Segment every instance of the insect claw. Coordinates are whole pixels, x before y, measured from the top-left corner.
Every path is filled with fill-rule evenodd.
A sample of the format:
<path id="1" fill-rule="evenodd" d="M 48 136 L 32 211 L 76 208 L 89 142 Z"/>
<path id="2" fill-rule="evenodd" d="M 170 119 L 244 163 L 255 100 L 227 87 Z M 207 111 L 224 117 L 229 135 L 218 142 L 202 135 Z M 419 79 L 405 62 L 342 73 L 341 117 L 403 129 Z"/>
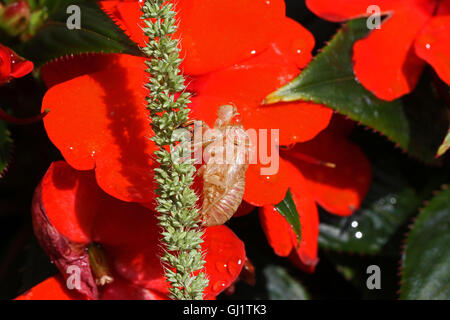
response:
<path id="1" fill-rule="evenodd" d="M 336 168 L 336 164 L 335 163 L 327 162 L 322 162 L 321 164 L 329 168 Z"/>

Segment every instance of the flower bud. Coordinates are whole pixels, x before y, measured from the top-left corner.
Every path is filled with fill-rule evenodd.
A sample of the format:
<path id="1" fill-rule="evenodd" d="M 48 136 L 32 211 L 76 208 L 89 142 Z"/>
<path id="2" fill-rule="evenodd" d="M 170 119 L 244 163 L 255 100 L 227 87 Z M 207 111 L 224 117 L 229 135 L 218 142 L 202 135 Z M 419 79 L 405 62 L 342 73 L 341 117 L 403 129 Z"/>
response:
<path id="1" fill-rule="evenodd" d="M 33 63 L 19 56 L 13 51 L 7 47 L 0 44 L 0 85 L 10 81 L 11 79 L 15 78 L 19 78 L 24 76 L 33 70 Z"/>
<path id="2" fill-rule="evenodd" d="M 8 34 L 12 36 L 16 36 L 23 32 L 27 27 L 29 23 L 31 14 L 29 6 L 27 0 L 19 0 L 6 5 L 0 5 L 0 28 L 4 30 Z"/>

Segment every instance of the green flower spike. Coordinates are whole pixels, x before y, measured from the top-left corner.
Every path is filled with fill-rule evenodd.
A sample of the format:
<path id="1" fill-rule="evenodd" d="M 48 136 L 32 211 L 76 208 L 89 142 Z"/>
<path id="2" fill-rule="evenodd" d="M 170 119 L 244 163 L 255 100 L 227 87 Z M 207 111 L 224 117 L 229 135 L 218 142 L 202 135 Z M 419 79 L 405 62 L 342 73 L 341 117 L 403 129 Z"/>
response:
<path id="1" fill-rule="evenodd" d="M 159 223 L 162 228 L 162 241 L 164 245 L 165 253 L 160 259 L 163 263 L 166 277 L 170 285 L 170 295 L 172 299 L 189 300 L 203 300 L 203 292 L 209 283 L 206 276 L 201 270 L 205 263 L 204 254 L 201 250 L 202 237 L 204 233 L 199 218 L 199 210 L 195 207 L 198 197 L 191 188 L 195 172 L 195 168 L 192 161 L 180 163 L 172 159 L 167 147 L 173 150 L 176 142 L 172 137 L 174 131 L 186 122 L 190 111 L 187 106 L 191 94 L 185 92 L 184 79 L 179 68 L 181 61 L 179 55 L 178 40 L 171 38 L 177 29 L 173 4 L 162 0 L 146 0 L 142 8 L 143 14 L 142 18 L 145 22 L 144 33 L 149 39 L 143 51 L 149 59 L 145 62 L 148 67 L 149 80 L 146 86 L 150 92 L 146 99 L 152 122 L 151 126 L 155 135 L 152 139 L 159 148 L 155 153 L 157 161 L 160 165 L 155 171 L 155 178 L 158 185 L 157 194 L 157 210 L 159 214 Z M 178 98 L 174 98 L 176 93 L 180 93 Z"/>

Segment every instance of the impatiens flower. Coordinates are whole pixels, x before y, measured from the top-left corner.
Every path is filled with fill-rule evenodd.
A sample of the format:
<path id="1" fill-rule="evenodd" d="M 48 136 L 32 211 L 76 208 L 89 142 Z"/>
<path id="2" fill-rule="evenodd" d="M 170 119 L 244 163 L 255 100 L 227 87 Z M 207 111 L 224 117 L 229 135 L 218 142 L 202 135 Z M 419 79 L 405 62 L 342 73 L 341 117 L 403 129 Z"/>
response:
<path id="1" fill-rule="evenodd" d="M 192 92 L 191 119 L 203 120 L 212 127 L 220 105 L 229 104 L 236 106 L 245 129 L 267 130 L 268 137 L 274 129 L 280 130 L 278 140 L 268 142 L 268 149 L 275 147 L 273 156 L 278 156 L 278 145 L 290 149 L 280 153 L 279 169 L 273 175 L 261 175 L 261 170 L 269 165 L 259 160 L 248 167 L 244 201 L 238 214 L 248 213 L 255 206 L 261 207 L 260 216 L 269 241 L 277 254 L 286 256 L 292 253 L 298 256 L 308 271 L 312 270 L 317 262 L 318 217 L 316 202 L 334 214 L 348 215 L 358 208 L 371 180 L 370 165 L 358 147 L 347 140 L 346 131 L 332 128 L 321 133 L 329 125 L 333 111 L 325 106 L 306 102 L 281 103 L 268 106 L 261 104 L 265 96 L 292 80 L 310 60 L 314 41 L 312 35 L 300 25 L 285 16 L 283 0 L 210 0 L 185 0 L 178 2 L 181 45 L 184 60 L 182 65 L 187 77 L 188 90 Z M 42 75 L 49 88 L 44 98 L 42 109 L 51 109 L 44 122 L 49 137 L 59 149 L 69 165 L 78 170 L 95 170 L 95 178 L 101 189 L 115 198 L 129 202 L 137 202 L 151 209 L 154 205 L 153 158 L 154 144 L 148 139 L 152 134 L 144 105 L 146 92 L 143 85 L 146 81 L 144 58 L 120 54 L 116 55 L 85 55 L 53 62 L 42 68 Z M 102 6 L 129 35 L 133 40 L 142 45 L 143 39 L 139 23 L 141 13 L 137 1 L 102 1 Z M 290 189 L 299 212 L 303 236 L 300 244 L 286 220 L 273 207 L 283 200 Z M 212 19 L 207 29 L 204 22 Z M 331 163 L 335 168 L 323 166 Z"/>
<path id="2" fill-rule="evenodd" d="M 65 296 L 89 299 L 166 299 L 168 290 L 159 258 L 161 254 L 160 236 L 155 213 L 135 203 L 127 203 L 111 197 L 98 188 L 92 171 L 76 171 L 62 160 L 52 164 L 36 190 L 32 205 L 33 223 L 36 235 L 41 245 L 60 271 L 64 281 L 60 277 L 47 280 L 21 298 L 40 299 L 41 287 L 51 286 L 59 299 Z M 205 238 L 201 248 L 206 251 L 206 260 L 205 271 L 210 282 L 204 296 L 210 300 L 234 283 L 238 277 L 246 259 L 244 245 L 231 230 L 224 226 L 206 228 Z M 78 284 L 73 275 L 79 275 Z M 67 289 L 72 289 L 70 294 Z"/>
<path id="3" fill-rule="evenodd" d="M 317 15 L 328 20 L 338 22 L 359 17 L 368 16 L 367 10 L 370 5 L 378 5 L 382 15 L 387 15 L 380 28 L 372 31 L 369 36 L 356 42 L 353 49 L 354 72 L 361 84 L 380 98 L 387 100 L 393 100 L 412 91 L 416 85 L 426 61 L 432 66 L 441 79 L 450 85 L 450 45 L 448 38 L 450 27 L 450 0 L 356 0 L 352 1 L 342 0 L 306 0 L 307 6 Z"/>
<path id="4" fill-rule="evenodd" d="M 269 242 L 276 253 L 281 256 L 288 256 L 301 268 L 307 271 L 312 271 L 318 261 L 317 254 L 317 244 L 319 221 L 316 203 L 330 212 L 342 216 L 351 215 L 360 205 L 370 185 L 371 179 L 371 167 L 366 157 L 356 144 L 352 143 L 348 138 L 351 126 L 350 122 L 336 116 L 329 128 L 320 133 L 315 139 L 304 143 L 299 143 L 287 150 L 281 150 L 281 159 L 285 171 L 283 178 L 290 191 L 300 217 L 302 239 L 299 244 L 296 236 L 292 228 L 273 205 L 265 205 L 259 209 L 260 220 Z M 255 185 L 256 192 L 262 192 L 260 185 Z M 264 194 L 268 193 L 270 189 L 266 189 Z"/>
<path id="5" fill-rule="evenodd" d="M 13 51 L 7 47 L 0 44 L 0 85 L 10 81 L 15 78 L 19 78 L 25 76 L 33 70 L 33 63 L 24 59 L 19 56 Z"/>

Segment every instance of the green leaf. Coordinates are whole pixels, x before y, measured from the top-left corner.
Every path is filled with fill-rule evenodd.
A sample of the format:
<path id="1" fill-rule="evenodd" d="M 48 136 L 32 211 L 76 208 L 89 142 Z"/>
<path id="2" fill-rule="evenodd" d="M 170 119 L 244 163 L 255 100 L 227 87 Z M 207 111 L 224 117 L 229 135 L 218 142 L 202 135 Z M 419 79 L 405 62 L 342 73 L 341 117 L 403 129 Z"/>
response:
<path id="1" fill-rule="evenodd" d="M 298 239 L 300 243 L 301 237 L 301 226 L 300 222 L 299 215 L 292 197 L 290 190 L 288 190 L 285 197 L 280 203 L 276 205 L 276 208 L 280 214 L 284 216 L 288 222 L 292 227 L 298 238 Z"/>
<path id="2" fill-rule="evenodd" d="M 340 217 L 329 214 L 321 215 L 319 241 L 320 247 L 334 250 L 367 254 L 389 253 L 385 246 L 396 233 L 400 227 L 404 225 L 413 214 L 417 212 L 425 197 L 426 191 L 418 193 L 411 185 L 406 172 L 400 172 L 399 168 L 406 165 L 404 157 L 400 157 L 389 149 L 377 147 L 372 143 L 369 157 L 372 163 L 373 179 L 371 187 L 360 208 L 350 217 Z"/>
<path id="3" fill-rule="evenodd" d="M 447 134 L 447 135 L 443 142 L 439 148 L 436 156 L 439 157 L 446 153 L 447 151 L 450 147 L 450 130 Z"/>
<path id="4" fill-rule="evenodd" d="M 402 259 L 402 274 L 401 299 L 439 299 L 446 300 L 450 299 L 450 252 L 449 248 L 450 240 L 450 189 L 446 189 L 435 196 L 419 215 L 412 228 L 407 238 L 405 249 Z"/>
<path id="5" fill-rule="evenodd" d="M 287 271 L 283 268 L 279 266 L 269 265 L 264 269 L 264 273 L 266 280 L 266 284 L 269 297 L 270 300 L 309 300 L 310 298 L 308 293 L 304 287 L 299 283 L 299 281 L 290 276 Z"/>
<path id="6" fill-rule="evenodd" d="M 11 155 L 12 139 L 11 139 L 9 131 L 7 129 L 6 124 L 5 122 L 0 120 L 0 177 L 2 177 L 6 168 L 7 168 Z"/>
<path id="7" fill-rule="evenodd" d="M 323 50 L 298 77 L 288 84 L 266 97 L 266 103 L 301 100 L 324 104 L 340 113 L 345 115 L 388 136 L 392 141 L 412 155 L 427 162 L 433 161 L 438 147 L 448 129 L 448 119 L 445 108 L 442 104 L 429 103 L 428 97 L 422 102 L 412 98 L 413 103 L 406 105 L 400 99 L 390 102 L 379 99 L 363 87 L 356 79 L 353 72 L 352 55 L 352 47 L 355 42 L 368 34 L 365 19 L 358 19 L 347 22 Z"/>
<path id="8" fill-rule="evenodd" d="M 73 54 L 94 53 L 124 53 L 136 55 L 141 55 L 139 48 L 113 21 L 107 14 L 102 11 L 96 1 L 88 0 L 53 0 L 45 2 L 48 18 L 44 23 L 37 31 L 35 35 L 25 43 L 20 53 L 25 57 L 33 61 L 38 67 L 52 60 L 65 56 Z M 81 13 L 81 29 L 68 30 L 66 23 L 70 15 L 66 11 L 69 5 L 76 5 L 80 7 Z"/>

